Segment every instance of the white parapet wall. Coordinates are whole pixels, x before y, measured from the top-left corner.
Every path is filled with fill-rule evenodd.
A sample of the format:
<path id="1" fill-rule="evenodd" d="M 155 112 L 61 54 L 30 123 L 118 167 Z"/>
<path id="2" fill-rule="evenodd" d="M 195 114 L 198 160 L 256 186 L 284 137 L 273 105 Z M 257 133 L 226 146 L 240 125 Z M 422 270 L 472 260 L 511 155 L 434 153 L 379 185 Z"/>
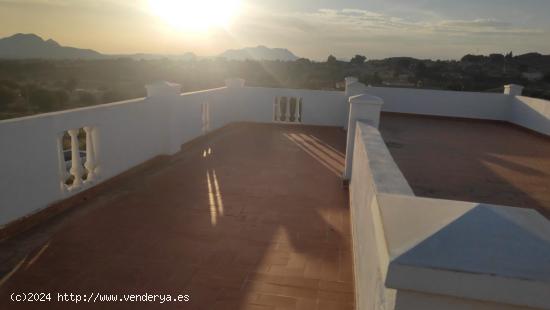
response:
<path id="1" fill-rule="evenodd" d="M 215 120 L 212 129 L 225 125 L 228 121 L 220 117 L 231 113 L 231 106 L 224 104 L 228 101 L 226 88 L 217 89 L 180 95 L 167 88 L 165 93 L 157 88 L 150 93 L 150 97 L 84 108 L 0 121 L 0 227 L 20 218 L 41 210 L 51 204 L 64 199 L 126 171 L 155 157 L 164 154 L 169 155 L 177 152 L 182 144 L 201 135 L 201 103 L 208 102 L 217 107 L 217 114 L 220 118 Z M 86 183 L 76 190 L 63 188 L 60 173 L 65 168 L 60 156 L 58 140 L 59 135 L 66 131 L 84 128 L 93 128 L 96 175 L 93 182 Z"/>
<path id="2" fill-rule="evenodd" d="M 343 92 L 339 91 L 327 91 L 296 89 L 253 87 L 245 87 L 237 94 L 238 98 L 235 103 L 238 108 L 238 112 L 242 121 L 250 121 L 271 122 L 273 119 L 273 106 L 276 99 L 281 97 L 302 99 L 302 124 L 309 125 L 336 126 L 344 126 L 349 111 L 349 107 L 347 103 L 347 98 Z"/>
<path id="3" fill-rule="evenodd" d="M 511 103 L 510 96 L 500 93 L 488 93 L 415 89 L 401 88 L 367 87 L 367 93 L 381 98 L 385 101 L 383 111 L 427 115 L 455 117 L 494 120 L 508 120 L 511 112 Z"/>
<path id="4" fill-rule="evenodd" d="M 163 82 L 147 85 L 148 97 L 144 98 L 84 108 L 0 121 L 0 222 L 0 227 L 20 218 L 31 214 L 126 171 L 159 155 L 172 155 L 180 150 L 181 145 L 210 131 L 236 121 L 274 122 L 274 104 L 277 98 L 294 98 L 300 100 L 300 123 L 312 125 L 343 126 L 348 113 L 345 92 L 246 87 L 241 79 L 226 80 L 226 87 L 202 91 L 180 94 L 181 85 Z M 93 135 L 93 158 L 86 165 L 84 157 L 80 166 L 78 156 L 73 167 L 67 171 L 60 146 L 60 135 L 67 131 L 75 135 L 79 129 L 85 129 Z M 78 186 L 63 186 L 65 179 L 72 174 L 81 177 L 87 166 L 93 165 L 94 179 L 78 181 Z"/>
<path id="5" fill-rule="evenodd" d="M 416 197 L 392 158 L 378 130 L 369 124 L 357 122 L 353 169 L 350 187 L 350 200 L 354 255 L 357 310 L 385 309 L 414 310 L 437 309 L 467 310 L 474 309 L 508 310 L 527 309 L 550 309 L 550 223 L 536 211 L 500 206 Z"/>

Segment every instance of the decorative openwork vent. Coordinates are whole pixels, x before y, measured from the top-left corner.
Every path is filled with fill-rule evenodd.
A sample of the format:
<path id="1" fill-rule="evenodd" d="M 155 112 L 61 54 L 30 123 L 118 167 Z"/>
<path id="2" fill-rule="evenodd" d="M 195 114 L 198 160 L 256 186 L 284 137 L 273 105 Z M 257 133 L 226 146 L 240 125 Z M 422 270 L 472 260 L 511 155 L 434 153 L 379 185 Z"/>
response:
<path id="1" fill-rule="evenodd" d="M 289 97 L 283 96 L 281 97 L 275 97 L 273 112 L 273 118 L 274 122 L 285 123 L 302 123 L 302 116 L 303 99 L 300 97 Z"/>
<path id="2" fill-rule="evenodd" d="M 80 189 L 89 184 L 93 183 L 96 179 L 98 174 L 97 155 L 95 151 L 96 140 L 95 127 L 86 126 L 81 128 L 71 129 L 62 132 L 58 135 L 59 167 L 60 183 L 62 191 L 72 191 Z"/>

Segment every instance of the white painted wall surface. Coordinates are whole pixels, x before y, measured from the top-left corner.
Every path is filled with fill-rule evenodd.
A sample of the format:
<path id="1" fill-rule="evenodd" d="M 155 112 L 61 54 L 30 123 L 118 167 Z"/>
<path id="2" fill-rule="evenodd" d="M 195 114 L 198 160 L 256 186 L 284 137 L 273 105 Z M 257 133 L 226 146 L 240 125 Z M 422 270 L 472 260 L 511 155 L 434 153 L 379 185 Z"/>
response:
<path id="1" fill-rule="evenodd" d="M 210 129 L 214 130 L 234 121 L 273 122 L 273 104 L 276 96 L 298 97 L 303 99 L 302 118 L 304 124 L 317 125 L 342 126 L 347 113 L 343 92 L 331 92 L 304 90 L 243 87 L 242 81 L 230 82 L 230 87 L 187 93 L 177 95 L 178 85 L 158 83 L 147 87 L 152 97 L 9 120 L 0 121 L 0 212 L 0 226 L 40 210 L 53 203 L 73 195 L 78 192 L 65 193 L 61 190 L 58 163 L 57 134 L 69 129 L 93 126 L 97 131 L 96 156 L 99 173 L 97 183 L 106 180 L 159 155 L 177 153 L 181 145 L 203 134 L 201 104 L 208 103 L 210 114 Z"/>
<path id="2" fill-rule="evenodd" d="M 229 120 L 223 119 L 224 115 L 231 115 L 231 101 L 226 96 L 226 88 L 178 95 L 139 99 L 79 109 L 57 112 L 22 118 L 0 121 L 0 201 L 0 226 L 22 217 L 38 211 L 53 203 L 78 193 L 61 191 L 58 160 L 57 135 L 65 130 L 87 126 L 92 126 L 97 129 L 96 154 L 99 173 L 96 184 L 117 175 L 159 155 L 176 153 L 182 144 L 201 135 L 201 121 L 200 102 L 209 101 L 215 106 L 215 119 L 213 129 L 225 125 Z"/>
<path id="3" fill-rule="evenodd" d="M 503 94 L 493 93 L 464 92 L 399 88 L 367 87 L 367 93 L 384 99 L 384 103 L 383 111 L 427 115 L 457 117 L 480 119 L 501 120 L 508 120 L 511 112 L 511 101 L 509 96 Z"/>
<path id="4" fill-rule="evenodd" d="M 550 135 L 550 101 L 522 96 L 516 96 L 513 101 L 511 122 L 546 135 Z"/>
<path id="5" fill-rule="evenodd" d="M 249 121 L 271 122 L 273 118 L 273 106 L 275 98 L 280 96 L 303 98 L 302 115 L 302 124 L 309 125 L 338 126 L 344 126 L 348 113 L 349 106 L 345 97 L 344 92 L 334 91 L 326 91 L 295 89 L 252 87 L 244 87 L 242 93 L 236 98 L 238 110 L 242 116 L 242 120 Z"/>
<path id="6" fill-rule="evenodd" d="M 377 197 L 378 193 L 390 193 L 414 196 L 413 192 L 392 158 L 377 128 L 361 122 L 357 122 L 354 148 L 352 177 L 350 185 L 350 201 L 354 258 L 354 267 L 356 294 L 356 308 L 362 310 L 387 309 L 394 309 L 396 291 L 385 287 L 386 274 L 389 262 L 389 256 L 379 212 Z"/>

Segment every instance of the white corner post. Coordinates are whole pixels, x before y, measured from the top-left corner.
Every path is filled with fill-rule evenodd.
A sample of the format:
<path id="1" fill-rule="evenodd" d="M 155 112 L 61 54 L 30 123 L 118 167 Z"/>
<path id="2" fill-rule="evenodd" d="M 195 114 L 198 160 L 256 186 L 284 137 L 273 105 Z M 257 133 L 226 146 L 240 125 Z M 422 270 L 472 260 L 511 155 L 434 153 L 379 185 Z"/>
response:
<path id="1" fill-rule="evenodd" d="M 347 79 L 346 77 L 346 87 L 345 92 L 346 104 L 348 104 L 348 111 L 350 111 L 349 104 L 349 100 L 351 97 L 359 95 L 364 94 L 367 92 L 367 87 L 363 84 L 357 81 L 357 78 L 352 77 L 348 77 Z M 344 126 L 344 130 L 348 130 L 349 124 L 349 116 Z"/>
<path id="2" fill-rule="evenodd" d="M 179 102 L 181 91 L 181 85 L 164 81 L 146 85 L 147 95 L 147 99 L 151 104 L 158 105 L 164 112 L 166 123 L 165 121 L 166 153 L 168 155 L 173 155 L 180 151 L 182 140 L 181 136 L 178 134 L 177 129 L 176 117 L 173 112 L 173 107 Z"/>
<path id="3" fill-rule="evenodd" d="M 512 96 L 521 96 L 524 88 L 523 86 L 514 84 L 504 85 L 504 94 Z"/>
<path id="4" fill-rule="evenodd" d="M 350 112 L 348 121 L 349 125 L 347 133 L 347 139 L 345 161 L 345 168 L 343 177 L 344 181 L 349 181 L 351 177 L 353 156 L 356 131 L 356 125 L 357 121 L 365 122 L 377 128 L 379 125 L 381 109 L 384 101 L 381 98 L 365 94 L 349 97 Z"/>

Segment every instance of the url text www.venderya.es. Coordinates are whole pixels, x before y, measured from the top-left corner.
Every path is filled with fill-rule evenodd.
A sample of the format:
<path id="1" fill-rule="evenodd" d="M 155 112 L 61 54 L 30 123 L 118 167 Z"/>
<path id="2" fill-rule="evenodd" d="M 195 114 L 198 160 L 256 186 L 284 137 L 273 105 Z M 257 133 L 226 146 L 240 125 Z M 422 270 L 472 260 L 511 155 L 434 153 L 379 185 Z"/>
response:
<path id="1" fill-rule="evenodd" d="M 13 293 L 9 296 L 12 302 L 48 303 L 50 302 L 79 303 L 102 303 L 125 302 L 157 303 L 162 304 L 172 302 L 189 302 L 192 297 L 188 294 L 151 294 L 147 293 L 137 294 L 108 294 L 93 292 L 87 294 L 65 293 L 59 293 L 44 292 L 40 293 L 34 292 L 28 292 L 24 293 Z"/>

